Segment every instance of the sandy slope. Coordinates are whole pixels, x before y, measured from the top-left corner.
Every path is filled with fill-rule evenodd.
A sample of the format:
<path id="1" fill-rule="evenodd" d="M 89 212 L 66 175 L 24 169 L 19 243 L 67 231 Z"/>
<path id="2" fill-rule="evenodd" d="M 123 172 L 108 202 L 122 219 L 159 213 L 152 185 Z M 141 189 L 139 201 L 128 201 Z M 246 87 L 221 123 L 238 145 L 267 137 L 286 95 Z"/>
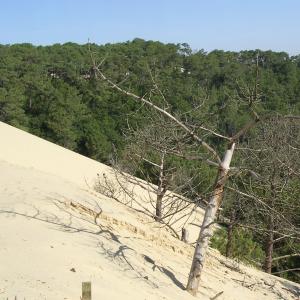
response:
<path id="1" fill-rule="evenodd" d="M 93 299 L 195 299 L 182 289 L 186 283 L 192 255 L 192 246 L 183 243 L 173 237 L 167 229 L 158 227 L 151 218 L 102 195 L 97 194 L 88 188 L 85 181 L 91 183 L 99 172 L 110 172 L 109 167 L 84 157 L 4 124 L 0 122 L 1 149 L 0 155 L 0 299 L 12 298 L 16 295 L 22 299 L 80 299 L 81 281 L 92 281 Z M 227 260 L 211 249 L 202 280 L 202 286 L 198 295 L 198 299 L 208 299 L 223 291 L 217 299 L 298 299 L 300 291 L 299 286 Z M 194 221 L 201 217 L 200 211 Z"/>

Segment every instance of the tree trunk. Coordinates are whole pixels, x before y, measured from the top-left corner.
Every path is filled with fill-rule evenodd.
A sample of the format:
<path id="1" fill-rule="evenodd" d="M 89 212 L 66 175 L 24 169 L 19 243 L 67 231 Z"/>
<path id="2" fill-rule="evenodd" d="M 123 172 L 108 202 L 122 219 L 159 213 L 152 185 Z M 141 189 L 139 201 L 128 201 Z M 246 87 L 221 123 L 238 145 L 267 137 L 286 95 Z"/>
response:
<path id="1" fill-rule="evenodd" d="M 159 222 L 162 218 L 162 200 L 166 192 L 165 182 L 164 175 L 164 161 L 165 155 L 164 151 L 161 155 L 161 161 L 159 173 L 159 182 L 157 192 L 156 205 L 155 220 Z"/>
<path id="2" fill-rule="evenodd" d="M 232 223 L 230 223 L 228 227 L 227 237 L 226 250 L 225 256 L 227 257 L 227 258 L 232 256 L 232 244 L 233 230 L 234 224 Z"/>
<path id="3" fill-rule="evenodd" d="M 232 245 L 233 231 L 235 223 L 235 209 L 234 207 L 231 213 L 230 220 L 230 222 L 228 227 L 227 236 L 226 251 L 225 256 L 227 257 L 231 257 L 232 255 Z"/>
<path id="4" fill-rule="evenodd" d="M 217 211 L 221 203 L 225 184 L 227 179 L 229 169 L 235 146 L 235 143 L 231 143 L 226 151 L 223 159 L 220 165 L 217 176 L 213 192 L 210 198 L 207 206 L 198 239 L 196 245 L 195 250 L 188 281 L 186 289 L 190 293 L 195 296 L 196 296 L 200 282 L 200 278 L 204 263 L 209 241 L 212 235 L 212 225 L 214 221 Z"/>
<path id="5" fill-rule="evenodd" d="M 273 255 L 274 238 L 274 234 L 273 229 L 274 231 L 274 224 L 273 217 L 271 214 L 269 217 L 269 222 L 268 227 L 269 231 L 266 242 L 265 253 L 264 271 L 267 273 L 271 274 L 272 269 Z"/>
<path id="6" fill-rule="evenodd" d="M 266 239 L 265 250 L 265 259 L 263 268 L 265 272 L 271 274 L 272 268 L 273 258 L 274 238 L 274 217 L 272 212 L 270 211 L 268 218 L 268 232 L 269 232 Z M 276 166 L 274 166 L 273 173 L 271 179 L 271 188 L 270 186 L 272 198 L 271 197 L 270 202 L 269 206 L 274 207 L 274 202 L 276 197 L 275 184 L 274 186 L 276 171 Z"/>
<path id="7" fill-rule="evenodd" d="M 155 220 L 159 222 L 160 220 L 161 222 L 162 216 L 162 200 L 163 196 L 162 194 L 158 194 L 157 196 L 156 203 L 156 207 Z"/>

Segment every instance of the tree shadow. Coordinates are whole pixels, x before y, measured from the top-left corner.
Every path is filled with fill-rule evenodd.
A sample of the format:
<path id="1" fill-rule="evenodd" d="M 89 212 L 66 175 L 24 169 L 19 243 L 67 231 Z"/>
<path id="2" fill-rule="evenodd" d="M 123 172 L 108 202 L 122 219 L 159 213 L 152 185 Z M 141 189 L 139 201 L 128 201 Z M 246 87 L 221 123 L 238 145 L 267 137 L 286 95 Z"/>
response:
<path id="1" fill-rule="evenodd" d="M 52 202 L 59 210 L 59 211 L 64 213 L 64 217 L 59 217 L 57 214 L 49 212 L 43 212 L 35 206 L 33 205 L 26 204 L 30 209 L 35 211 L 32 213 L 25 213 L 12 210 L 0 210 L 0 214 L 15 215 L 53 225 L 56 225 L 52 229 L 61 231 L 69 233 L 84 233 L 93 235 L 98 236 L 102 236 L 115 242 L 121 244 L 119 237 L 115 234 L 107 226 L 103 226 L 96 220 L 101 216 L 102 210 L 97 203 L 98 211 L 96 217 L 92 220 L 91 216 L 87 215 L 86 216 L 77 214 L 72 212 L 67 208 L 63 205 L 64 201 L 51 197 L 46 198 Z M 88 229 L 85 224 L 95 226 L 96 230 Z M 80 226 L 74 222 L 76 220 L 80 221 L 83 225 Z M 66 200 L 63 196 L 62 198 Z"/>
<path id="2" fill-rule="evenodd" d="M 134 252 L 137 254 L 135 250 L 132 248 L 124 244 L 120 245 L 118 249 L 115 252 L 110 249 L 105 248 L 104 244 L 102 243 L 98 245 L 106 255 L 112 259 L 116 259 L 117 258 L 119 259 L 129 267 L 129 270 L 131 270 L 135 272 L 138 278 L 142 279 L 146 279 L 147 283 L 151 285 L 151 286 L 155 288 L 159 288 L 159 285 L 149 279 L 149 277 L 144 274 L 135 267 L 126 254 L 126 251 L 130 250 Z M 165 275 L 178 287 L 182 290 L 185 290 L 185 287 L 176 277 L 170 270 L 160 265 L 156 264 L 154 260 L 150 257 L 147 255 L 142 254 L 140 255 L 135 255 L 135 257 L 141 257 L 147 262 L 153 265 L 152 268 L 153 271 L 158 270 Z"/>
<path id="3" fill-rule="evenodd" d="M 97 245 L 102 250 L 102 254 L 104 253 L 113 260 L 118 259 L 137 275 L 137 278 L 142 279 L 153 288 L 160 288 L 153 280 L 150 280 L 146 273 L 141 270 L 131 261 L 129 256 L 125 253 L 132 250 L 135 254 L 133 258 L 137 260 L 140 256 L 145 261 L 152 264 L 152 270 L 158 269 L 162 273 L 168 277 L 178 287 L 183 290 L 185 289 L 184 285 L 179 281 L 171 271 L 161 265 L 157 265 L 153 259 L 146 255 L 140 254 L 120 240 L 122 237 L 115 234 L 110 226 L 105 226 L 100 224 L 99 219 L 102 213 L 102 210 L 97 203 L 97 210 L 93 216 L 86 214 L 80 214 L 75 209 L 74 213 L 69 207 L 65 205 L 66 202 L 71 203 L 73 202 L 65 198 L 60 199 L 51 197 L 53 198 L 47 198 L 64 214 L 59 217 L 58 214 L 42 211 L 33 205 L 29 205 L 30 209 L 34 210 L 32 213 L 20 212 L 12 210 L 0 210 L 0 214 L 6 214 L 19 216 L 52 225 L 56 225 L 52 229 L 72 234 L 83 233 L 99 237 L 100 236 L 112 241 L 118 245 L 118 249 L 114 251 L 105 246 L 103 242 L 99 241 Z M 135 238 L 133 237 L 128 237 L 124 236 L 124 238 Z M 92 230 L 94 226 L 96 230 Z"/>
<path id="4" fill-rule="evenodd" d="M 88 209 L 90 213 L 89 215 L 86 211 L 84 215 L 81 214 L 79 215 L 70 211 L 70 208 L 65 206 L 65 205 L 66 199 L 72 205 L 73 202 L 65 198 L 63 198 L 65 201 L 61 201 L 60 199 L 55 198 L 51 198 L 55 206 L 62 212 L 69 216 L 70 221 L 68 225 L 62 224 L 61 230 L 71 233 L 81 232 L 88 233 L 96 235 L 101 235 L 108 239 L 110 239 L 117 243 L 121 244 L 118 236 L 112 232 L 112 228 L 109 228 L 109 226 L 104 226 L 100 224 L 98 220 L 102 213 L 102 209 L 96 201 L 95 203 L 97 207 L 97 211 L 93 211 L 92 209 Z M 85 223 L 89 224 L 98 228 L 98 230 L 94 231 L 88 230 L 84 227 L 77 227 L 71 226 L 73 220 L 79 220 L 80 222 L 84 221 Z M 73 204 L 73 208 L 77 208 Z"/>
<path id="5" fill-rule="evenodd" d="M 104 243 L 100 242 L 97 247 L 101 250 L 101 255 L 105 255 L 110 259 L 115 262 L 119 261 L 118 262 L 118 265 L 122 267 L 122 271 L 124 272 L 129 271 L 134 272 L 131 274 L 135 274 L 135 279 L 139 279 L 142 280 L 153 288 L 159 288 L 159 285 L 154 282 L 154 281 L 149 279 L 149 278 L 144 271 L 145 270 L 141 270 L 136 266 L 134 264 L 130 259 L 129 255 L 125 254 L 129 250 L 134 252 L 134 258 L 138 258 L 139 256 L 137 252 L 132 248 L 127 245 L 123 244 L 119 245 L 118 249 L 114 251 L 110 248 L 105 247 Z"/>
<path id="6" fill-rule="evenodd" d="M 157 268 L 157 269 L 171 279 L 172 282 L 181 289 L 184 290 L 185 290 L 185 286 L 175 277 L 174 273 L 173 273 L 169 270 L 162 266 L 157 265 L 153 259 L 146 255 L 142 255 L 145 261 L 153 265 L 152 267 L 153 271 Z"/>
<path id="7" fill-rule="evenodd" d="M 296 299 L 300 299 L 300 286 L 295 284 L 292 283 L 294 282 L 281 281 L 283 282 L 281 282 L 284 287 L 284 289 L 291 293 Z"/>

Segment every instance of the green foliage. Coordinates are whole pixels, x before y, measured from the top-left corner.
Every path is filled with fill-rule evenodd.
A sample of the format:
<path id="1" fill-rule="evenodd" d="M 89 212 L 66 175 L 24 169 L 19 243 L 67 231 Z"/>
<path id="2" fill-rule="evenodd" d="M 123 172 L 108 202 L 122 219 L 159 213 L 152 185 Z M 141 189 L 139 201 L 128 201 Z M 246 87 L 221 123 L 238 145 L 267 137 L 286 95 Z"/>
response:
<path id="1" fill-rule="evenodd" d="M 4 45 L 0 46 L 0 120 L 26 130 L 81 153 L 103 161 L 108 161 L 112 145 L 121 150 L 124 146 L 122 133 L 127 124 L 127 115 L 131 123 L 141 127 L 148 123 L 144 116 L 132 113 L 141 107 L 136 102 L 110 90 L 107 86 L 95 79 L 92 72 L 88 45 L 79 45 L 71 43 L 43 47 L 26 44 Z M 169 103 L 171 112 L 178 115 L 187 112 L 207 98 L 206 104 L 209 109 L 206 115 L 194 113 L 191 117 L 199 123 L 211 123 L 214 119 L 213 126 L 219 132 L 230 135 L 243 123 L 246 116 L 234 99 L 237 86 L 242 86 L 253 81 L 253 65 L 258 51 L 225 52 L 216 50 L 209 53 L 203 51 L 193 52 L 187 44 L 167 44 L 139 39 L 127 42 L 100 46 L 93 44 L 89 46 L 100 62 L 105 57 L 102 67 L 110 78 L 117 82 L 122 82 L 122 86 L 138 94 L 148 96 L 153 87 L 153 79 Z M 273 110 L 284 113 L 300 111 L 300 68 L 299 57 L 290 57 L 285 53 L 265 52 L 259 51 L 260 85 L 263 96 L 262 109 Z M 151 100 L 160 105 L 165 105 L 159 94 L 151 92 Z M 211 142 L 218 144 L 217 140 Z"/>
<path id="2" fill-rule="evenodd" d="M 256 265 L 261 263 L 264 258 L 264 252 L 261 245 L 255 241 L 255 239 L 251 231 L 236 227 L 233 229 L 232 246 L 232 258 L 242 261 L 248 264 Z M 227 234 L 227 230 L 220 228 L 215 231 L 213 236 L 211 240 L 211 247 L 218 249 L 222 255 L 226 255 Z"/>
<path id="3" fill-rule="evenodd" d="M 23 92 L 20 87 L 16 86 L 14 89 L 10 89 L 0 88 L 0 121 L 5 122 L 13 126 L 18 127 L 22 129 L 27 129 L 28 123 L 28 117 L 26 116 L 24 108 L 25 104 L 25 98 Z"/>
<path id="4" fill-rule="evenodd" d="M 289 257 L 275 261 L 273 267 L 273 272 L 281 272 L 280 277 L 297 282 L 299 282 L 299 278 L 298 273 L 294 272 L 283 272 L 282 271 L 299 268 L 300 264 L 300 257 L 298 256 L 292 256 L 294 257 Z M 274 257 L 278 257 L 291 254 L 294 253 L 300 253 L 300 245 L 299 241 L 298 243 L 292 240 L 287 242 L 281 243 L 281 245 L 275 250 Z"/>

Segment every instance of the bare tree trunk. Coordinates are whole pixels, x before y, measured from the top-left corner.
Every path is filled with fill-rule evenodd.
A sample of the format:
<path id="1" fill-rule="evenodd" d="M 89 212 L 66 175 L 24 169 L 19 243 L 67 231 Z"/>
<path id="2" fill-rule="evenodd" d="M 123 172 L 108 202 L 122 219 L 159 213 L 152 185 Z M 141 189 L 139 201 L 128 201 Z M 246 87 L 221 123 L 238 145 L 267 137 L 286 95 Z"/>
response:
<path id="1" fill-rule="evenodd" d="M 274 238 L 274 224 L 273 217 L 271 214 L 269 217 L 269 222 L 268 227 L 269 231 L 266 242 L 265 255 L 266 255 L 264 265 L 264 271 L 267 273 L 271 274 L 272 269 L 273 257 Z"/>
<path id="2" fill-rule="evenodd" d="M 225 256 L 227 257 L 231 257 L 232 255 L 232 245 L 233 231 L 235 223 L 235 209 L 233 209 L 231 215 L 230 222 L 228 227 L 227 236 L 226 251 Z"/>
<path id="3" fill-rule="evenodd" d="M 268 224 L 267 222 L 268 228 L 268 233 L 265 246 L 265 259 L 263 268 L 265 272 L 271 274 L 272 268 L 273 258 L 274 238 L 274 217 L 271 211 L 268 217 Z M 271 188 L 270 186 L 272 198 L 270 199 L 271 201 L 270 205 L 273 209 L 275 199 L 276 197 L 275 184 L 274 186 L 276 171 L 276 166 L 274 166 L 273 173 L 271 179 Z"/>
<path id="4" fill-rule="evenodd" d="M 162 200 L 166 192 L 165 182 L 164 175 L 164 161 L 165 155 L 164 151 L 161 155 L 161 161 L 159 173 L 159 182 L 157 192 L 156 207 L 155 220 L 159 222 L 162 218 Z"/>
<path id="5" fill-rule="evenodd" d="M 158 193 L 156 203 L 156 207 L 155 220 L 159 222 L 160 220 L 161 222 L 162 216 L 162 200 L 163 196 L 159 194 Z"/>
<path id="6" fill-rule="evenodd" d="M 232 257 L 232 249 L 233 245 L 232 244 L 233 236 L 233 232 L 235 227 L 237 223 L 237 201 L 235 198 L 232 210 L 230 216 L 230 220 L 227 231 L 227 239 L 225 256 L 228 257 Z"/>
<path id="7" fill-rule="evenodd" d="M 225 184 L 227 179 L 227 177 L 235 146 L 234 142 L 228 145 L 229 146 L 225 153 L 224 157 L 220 165 L 215 184 L 213 192 L 206 209 L 203 221 L 198 239 L 196 245 L 195 250 L 188 281 L 186 290 L 193 295 L 196 296 L 197 293 L 201 275 L 209 242 L 212 235 L 212 225 L 214 221 L 217 211 L 221 203 Z"/>

